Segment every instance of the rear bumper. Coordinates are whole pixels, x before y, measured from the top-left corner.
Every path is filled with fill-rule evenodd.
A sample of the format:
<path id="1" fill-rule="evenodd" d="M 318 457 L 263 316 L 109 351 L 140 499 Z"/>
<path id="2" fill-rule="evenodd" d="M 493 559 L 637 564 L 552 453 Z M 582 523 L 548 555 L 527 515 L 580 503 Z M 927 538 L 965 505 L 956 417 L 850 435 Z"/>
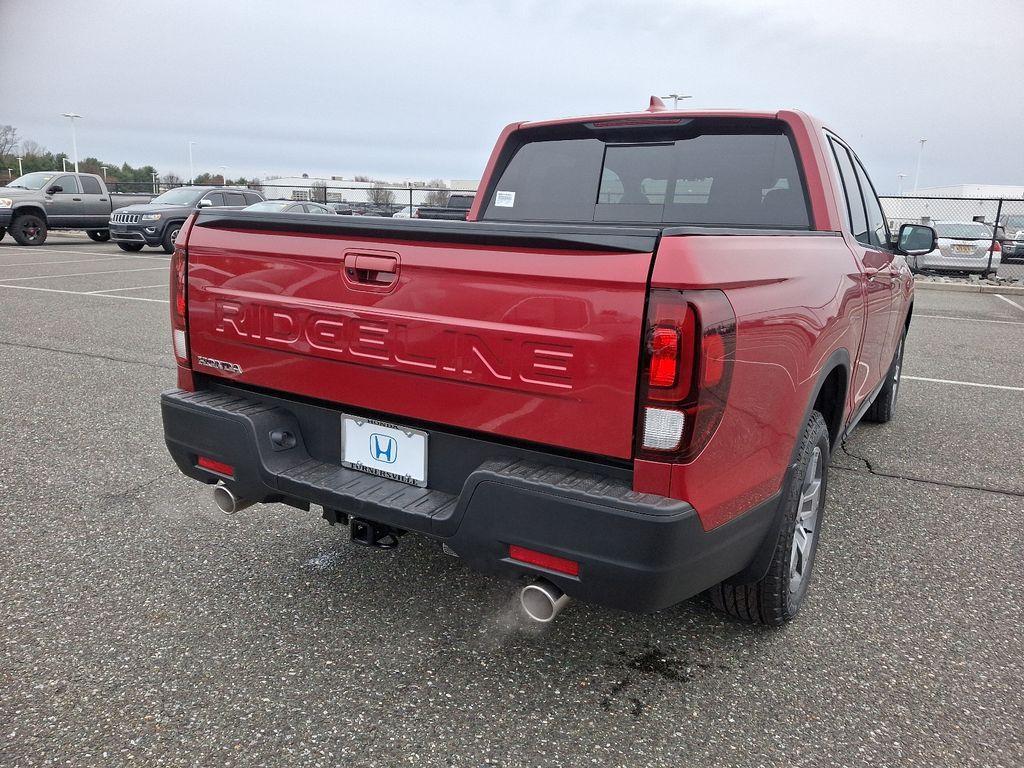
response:
<path id="1" fill-rule="evenodd" d="M 551 455 L 549 464 L 535 452 L 431 431 L 431 463 L 466 464 L 465 446 L 471 446 L 471 465 L 458 488 L 418 488 L 348 469 L 325 458 L 324 423 L 340 422 L 340 412 L 316 404 L 213 390 L 191 392 L 170 389 L 161 396 L 166 447 L 183 473 L 205 483 L 225 482 L 239 497 L 256 501 L 280 501 L 298 506 L 317 504 L 361 518 L 420 533 L 444 542 L 474 569 L 504 577 L 545 576 L 573 597 L 625 610 L 648 612 L 668 607 L 738 573 L 748 565 L 773 527 L 776 509 L 775 498 L 715 530 L 705 532 L 694 509 L 685 502 L 633 491 L 628 480 L 594 470 L 595 465 Z M 508 547 L 515 544 L 579 562 L 579 575 L 574 578 L 509 560 Z M 196 466 L 199 455 L 233 466 L 234 475 L 229 479 Z M 291 448 L 274 445 L 270 433 L 284 429 L 296 438 Z"/>

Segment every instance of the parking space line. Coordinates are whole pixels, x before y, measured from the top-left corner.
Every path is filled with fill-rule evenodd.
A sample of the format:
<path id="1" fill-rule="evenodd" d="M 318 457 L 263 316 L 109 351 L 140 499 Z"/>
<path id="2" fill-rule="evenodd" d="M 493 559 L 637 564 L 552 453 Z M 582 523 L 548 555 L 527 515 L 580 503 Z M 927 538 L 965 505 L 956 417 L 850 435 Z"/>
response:
<path id="1" fill-rule="evenodd" d="M 0 264 L 0 268 L 24 266 L 51 265 L 81 263 L 94 263 L 113 260 L 128 260 L 136 257 L 128 256 L 122 257 L 115 256 L 106 258 L 90 259 L 69 260 L 51 261 L 46 261 L 19 263 L 4 263 Z"/>
<path id="2" fill-rule="evenodd" d="M 109 256 L 111 251 L 97 252 L 77 250 L 61 250 L 42 246 L 40 248 L 42 253 L 56 253 L 76 255 L 90 255 Z M 160 256 L 142 255 L 137 253 L 129 254 L 126 253 L 125 258 L 134 258 L 166 261 L 169 261 L 169 255 Z M 4 253 L 8 249 L 0 249 L 0 253 Z"/>
<path id="3" fill-rule="evenodd" d="M 144 297 L 124 296 L 113 294 L 96 294 L 85 292 L 45 288 L 33 286 L 11 285 L 6 285 L 0 282 L 0 288 L 16 289 L 41 292 L 85 296 L 94 296 L 100 298 L 108 298 L 148 302 L 169 304 L 169 300 L 161 299 L 153 299 Z"/>
<path id="4" fill-rule="evenodd" d="M 52 278 L 85 277 L 94 275 L 119 274 L 148 271 L 166 271 L 166 267 L 154 267 L 148 268 L 122 270 L 102 271 L 83 273 L 71 273 L 52 275 L 43 275 L 27 277 L 4 278 L 0 278 L 5 283 L 21 281 L 35 280 Z"/>
<path id="5" fill-rule="evenodd" d="M 1000 294 L 993 294 L 998 298 L 1011 305 L 1024 313 L 1024 306 L 1023 306 L 1015 301 L 1008 298 Z"/>
<path id="6" fill-rule="evenodd" d="M 962 321 L 990 323 L 1020 325 L 1024 325 L 1024 321 L 1000 320 L 990 319 L 968 318 L 952 316 L 918 314 L 914 313 L 914 319 L 922 318 L 933 319 L 940 319 Z"/>
<path id="7" fill-rule="evenodd" d="M 1011 386 L 959 381 L 931 378 L 903 375 L 903 379 L 927 382 L 954 385 L 996 389 L 1003 390 L 1024 392 L 1024 387 Z"/>
<path id="8" fill-rule="evenodd" d="M 163 282 L 155 285 L 140 286 L 99 290 L 85 292 L 91 295 L 109 293 L 113 293 L 123 291 L 139 290 L 153 288 L 164 288 L 168 287 L 168 282 Z"/>

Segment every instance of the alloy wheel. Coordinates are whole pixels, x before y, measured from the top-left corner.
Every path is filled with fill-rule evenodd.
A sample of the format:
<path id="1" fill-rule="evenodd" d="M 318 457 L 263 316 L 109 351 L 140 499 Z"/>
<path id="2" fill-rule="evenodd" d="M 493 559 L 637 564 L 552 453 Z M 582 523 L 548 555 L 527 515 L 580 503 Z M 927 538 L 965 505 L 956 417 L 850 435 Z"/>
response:
<path id="1" fill-rule="evenodd" d="M 799 498 L 791 550 L 789 588 L 789 604 L 791 611 L 796 609 L 806 589 L 817 541 L 819 512 L 821 507 L 823 484 L 824 466 L 821 448 L 815 446 L 805 468 L 803 484 Z"/>

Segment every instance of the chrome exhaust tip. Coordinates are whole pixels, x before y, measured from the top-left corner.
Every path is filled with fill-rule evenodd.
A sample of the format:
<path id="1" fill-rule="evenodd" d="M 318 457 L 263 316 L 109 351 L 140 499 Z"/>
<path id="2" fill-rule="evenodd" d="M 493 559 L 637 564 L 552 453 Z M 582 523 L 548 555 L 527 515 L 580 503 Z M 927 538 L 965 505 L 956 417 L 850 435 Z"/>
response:
<path id="1" fill-rule="evenodd" d="M 531 620 L 540 623 L 549 623 L 571 602 L 571 598 L 555 585 L 544 579 L 539 579 L 523 587 L 520 593 L 520 602 L 524 612 Z"/>
<path id="2" fill-rule="evenodd" d="M 233 514 L 252 505 L 255 502 L 244 500 L 239 498 L 227 487 L 223 485 L 217 485 L 213 490 L 213 498 L 218 508 L 225 514 Z"/>

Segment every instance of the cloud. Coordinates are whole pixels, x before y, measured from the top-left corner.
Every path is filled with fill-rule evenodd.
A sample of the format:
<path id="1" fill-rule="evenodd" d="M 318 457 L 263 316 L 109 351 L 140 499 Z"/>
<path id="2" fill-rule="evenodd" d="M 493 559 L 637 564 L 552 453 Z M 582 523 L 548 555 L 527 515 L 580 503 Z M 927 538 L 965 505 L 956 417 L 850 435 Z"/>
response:
<path id="1" fill-rule="evenodd" d="M 36 4 L 5 2 L 0 7 L 0 61 L 8 88 L 3 119 L 52 149 L 64 149 L 70 141 L 59 113 L 71 108 L 87 116 L 78 127 L 81 152 L 116 161 L 151 162 L 164 171 L 187 172 L 186 140 L 194 138 L 197 169 L 228 165 L 231 173 L 367 173 L 388 177 L 477 177 L 500 127 L 515 120 L 642 108 L 651 93 L 689 92 L 694 106 L 806 109 L 824 119 L 856 146 L 882 190 L 893 190 L 897 172 L 912 172 L 919 137 L 929 138 L 922 184 L 965 182 L 1015 183 L 1024 178 L 1024 155 L 1017 146 L 1024 119 L 1024 83 L 1017 53 L 999 41 L 1024 23 L 1022 5 L 1014 2 L 792 2 L 788 3 L 567 0 L 560 2 L 344 3 L 322 2 L 145 2 L 128 5 L 98 0 Z M 10 91 L 13 83 L 34 82 L 38 88 Z"/>

